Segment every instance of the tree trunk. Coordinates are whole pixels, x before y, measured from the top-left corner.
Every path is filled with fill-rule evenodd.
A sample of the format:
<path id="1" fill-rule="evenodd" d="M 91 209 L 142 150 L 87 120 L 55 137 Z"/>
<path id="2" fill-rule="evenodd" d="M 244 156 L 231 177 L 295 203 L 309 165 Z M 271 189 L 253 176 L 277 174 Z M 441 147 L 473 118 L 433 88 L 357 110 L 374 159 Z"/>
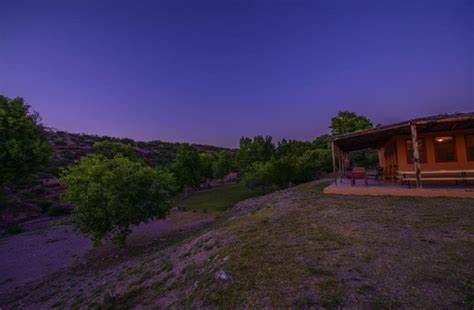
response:
<path id="1" fill-rule="evenodd" d="M 416 125 L 415 124 L 411 124 L 411 133 L 413 152 L 414 161 L 416 180 L 416 187 L 418 188 L 422 188 L 421 173 L 420 157 L 419 156 L 418 142 Z"/>

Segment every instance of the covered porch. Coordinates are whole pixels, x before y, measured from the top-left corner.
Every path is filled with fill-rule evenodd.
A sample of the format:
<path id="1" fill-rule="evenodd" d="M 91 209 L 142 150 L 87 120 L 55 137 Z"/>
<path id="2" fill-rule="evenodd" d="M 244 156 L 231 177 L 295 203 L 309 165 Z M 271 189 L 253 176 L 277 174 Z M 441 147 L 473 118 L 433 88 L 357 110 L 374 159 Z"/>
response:
<path id="1" fill-rule="evenodd" d="M 472 142 L 474 138 L 474 112 L 414 119 L 409 121 L 336 136 L 331 139 L 334 181 L 330 186 L 325 189 L 325 194 L 373 195 L 473 197 L 474 197 L 474 146 Z M 375 170 L 370 172 L 360 167 L 352 167 L 348 169 L 347 165 L 350 152 L 365 149 L 378 150 L 379 164 Z"/>
<path id="2" fill-rule="evenodd" d="M 336 183 L 334 182 L 324 189 L 324 193 L 329 194 L 356 195 L 387 196 L 404 196 L 427 197 L 465 197 L 474 198 L 474 184 L 425 184 L 423 188 L 409 187 L 405 184 L 398 182 L 378 182 L 369 176 L 368 185 L 366 185 L 361 181 L 356 182 L 355 186 L 351 185 L 350 181 L 346 179 L 341 182 Z"/>

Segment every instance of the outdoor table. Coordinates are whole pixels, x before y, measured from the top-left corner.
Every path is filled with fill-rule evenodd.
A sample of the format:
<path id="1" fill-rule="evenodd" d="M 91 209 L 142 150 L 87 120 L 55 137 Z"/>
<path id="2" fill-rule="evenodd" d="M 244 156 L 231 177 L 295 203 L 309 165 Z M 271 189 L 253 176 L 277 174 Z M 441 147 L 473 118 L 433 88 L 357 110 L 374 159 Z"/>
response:
<path id="1" fill-rule="evenodd" d="M 351 182 L 351 186 L 354 186 L 356 181 L 356 179 L 362 179 L 363 177 L 366 186 L 368 186 L 368 181 L 367 172 L 364 170 L 357 170 L 355 169 L 350 172 Z"/>

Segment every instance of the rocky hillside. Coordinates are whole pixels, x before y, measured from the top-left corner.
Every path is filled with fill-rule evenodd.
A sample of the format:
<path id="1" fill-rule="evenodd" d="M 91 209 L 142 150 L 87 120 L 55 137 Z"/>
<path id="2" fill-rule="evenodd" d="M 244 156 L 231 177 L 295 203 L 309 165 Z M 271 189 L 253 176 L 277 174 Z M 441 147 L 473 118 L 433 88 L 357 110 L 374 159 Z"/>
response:
<path id="1" fill-rule="evenodd" d="M 180 143 L 173 143 L 156 140 L 147 142 L 137 141 L 126 138 L 116 138 L 105 136 L 69 133 L 64 131 L 59 131 L 48 129 L 46 132 L 48 139 L 54 151 L 50 173 L 56 174 L 59 167 L 64 167 L 83 156 L 93 151 L 93 143 L 100 141 L 105 140 L 123 143 L 133 145 L 135 152 L 147 162 L 152 165 L 162 164 L 166 164 L 173 161 Z M 216 153 L 225 149 L 221 147 L 195 144 L 194 147 L 201 151 Z"/>

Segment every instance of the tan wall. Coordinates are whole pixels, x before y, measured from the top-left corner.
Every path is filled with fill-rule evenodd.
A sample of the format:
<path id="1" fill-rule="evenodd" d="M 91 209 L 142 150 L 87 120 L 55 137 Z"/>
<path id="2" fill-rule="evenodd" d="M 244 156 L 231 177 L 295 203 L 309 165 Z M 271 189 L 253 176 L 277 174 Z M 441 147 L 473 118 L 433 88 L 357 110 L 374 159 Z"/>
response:
<path id="1" fill-rule="evenodd" d="M 474 129 L 469 130 L 458 130 L 447 132 L 441 132 L 426 134 L 418 134 L 419 138 L 424 138 L 425 144 L 426 146 L 427 162 L 421 164 L 421 170 L 441 170 L 470 169 L 474 169 L 474 161 L 467 161 L 467 153 L 465 141 L 465 134 L 474 134 Z M 434 148 L 434 136 L 453 135 L 455 138 L 455 142 L 457 161 L 455 162 L 436 162 Z M 414 171 L 414 164 L 409 164 L 407 160 L 407 155 L 406 140 L 411 139 L 409 135 L 405 136 L 399 136 L 395 137 L 397 148 L 398 166 L 398 170 L 403 171 Z"/>

